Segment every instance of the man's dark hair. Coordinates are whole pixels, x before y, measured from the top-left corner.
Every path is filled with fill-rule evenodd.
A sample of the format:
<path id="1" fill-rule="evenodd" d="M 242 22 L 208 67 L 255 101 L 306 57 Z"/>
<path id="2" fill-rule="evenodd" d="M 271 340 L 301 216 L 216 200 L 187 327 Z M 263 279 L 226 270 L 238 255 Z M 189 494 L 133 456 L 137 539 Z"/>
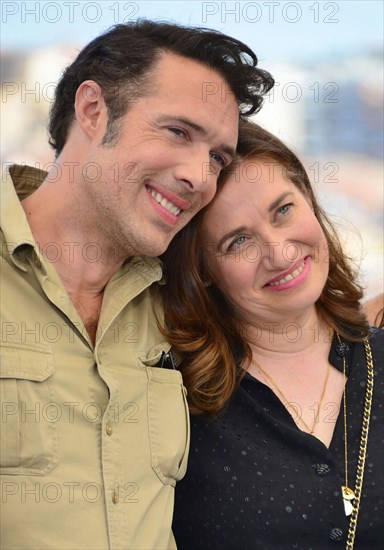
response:
<path id="1" fill-rule="evenodd" d="M 238 40 L 211 29 L 185 27 L 174 24 L 142 20 L 124 24 L 118 24 L 92 41 L 80 52 L 75 60 L 64 72 L 57 86 L 49 120 L 50 144 L 59 155 L 65 143 L 74 115 L 74 102 L 77 89 L 83 81 L 92 80 L 99 84 L 108 110 L 109 123 L 102 143 L 110 143 L 116 137 L 118 130 L 116 123 L 126 112 L 130 102 L 147 93 L 150 89 L 146 77 L 163 53 L 172 53 L 189 58 L 213 69 L 222 76 L 237 99 L 241 116 L 248 116 L 258 111 L 262 104 L 262 96 L 272 88 L 274 81 L 269 73 L 257 67 L 257 57 L 250 48 Z"/>

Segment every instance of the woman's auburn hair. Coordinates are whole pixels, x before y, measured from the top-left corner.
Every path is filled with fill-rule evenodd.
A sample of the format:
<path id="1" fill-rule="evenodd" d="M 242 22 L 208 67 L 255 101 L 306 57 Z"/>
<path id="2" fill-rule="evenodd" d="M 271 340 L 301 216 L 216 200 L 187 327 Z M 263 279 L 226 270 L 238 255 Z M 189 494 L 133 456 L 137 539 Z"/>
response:
<path id="1" fill-rule="evenodd" d="M 203 209 L 187 226 L 176 235 L 162 257 L 165 279 L 165 284 L 157 286 L 164 308 L 164 322 L 160 328 L 174 350 L 182 359 L 181 368 L 184 384 L 187 388 L 190 411 L 195 414 L 217 415 L 228 403 L 246 371 L 240 365 L 244 357 L 251 361 L 252 353 L 246 338 L 246 327 L 240 321 L 231 304 L 214 284 L 203 284 L 209 278 L 203 237 L 201 229 Z M 310 200 L 316 217 L 326 237 L 329 255 L 329 274 L 322 293 L 316 305 L 321 318 L 343 337 L 350 341 L 362 341 L 369 331 L 369 325 L 360 303 L 363 291 L 357 280 L 357 271 L 352 262 L 343 251 L 335 229 L 318 203 L 303 165 L 293 152 L 277 137 L 252 122 L 241 122 L 237 151 L 238 157 L 230 167 L 222 172 L 218 185 L 225 185 L 225 181 L 244 160 L 259 159 L 271 160 L 284 167 L 286 175 Z"/>

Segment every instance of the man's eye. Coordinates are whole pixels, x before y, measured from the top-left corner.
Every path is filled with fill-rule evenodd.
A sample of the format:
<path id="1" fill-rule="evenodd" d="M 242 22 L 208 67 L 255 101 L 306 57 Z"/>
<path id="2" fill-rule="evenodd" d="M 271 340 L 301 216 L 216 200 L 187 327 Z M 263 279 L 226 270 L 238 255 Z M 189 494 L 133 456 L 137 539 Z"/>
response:
<path id="1" fill-rule="evenodd" d="M 176 135 L 180 137 L 187 137 L 187 132 L 181 128 L 175 127 L 170 127 L 169 130 Z"/>
<path id="2" fill-rule="evenodd" d="M 220 155 L 221 154 L 215 153 L 210 153 L 211 158 L 217 162 L 221 167 L 225 167 L 227 163 L 226 162 L 225 158 Z"/>
<path id="3" fill-rule="evenodd" d="M 169 130 L 173 133 L 179 137 L 186 138 L 187 136 L 187 132 L 184 130 L 180 128 L 176 127 L 170 127 Z"/>

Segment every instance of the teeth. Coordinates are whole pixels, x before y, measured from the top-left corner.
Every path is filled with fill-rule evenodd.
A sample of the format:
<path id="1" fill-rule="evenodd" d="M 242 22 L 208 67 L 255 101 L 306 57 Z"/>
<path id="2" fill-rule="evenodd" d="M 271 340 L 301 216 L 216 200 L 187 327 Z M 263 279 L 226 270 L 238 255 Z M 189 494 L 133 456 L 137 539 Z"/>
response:
<path id="1" fill-rule="evenodd" d="M 179 208 L 172 203 L 166 199 L 159 193 L 155 191 L 150 189 L 149 192 L 156 202 L 158 203 L 173 215 L 178 216 L 181 211 Z"/>
<path id="2" fill-rule="evenodd" d="M 268 284 L 268 286 L 275 286 L 289 281 L 297 277 L 302 271 L 304 267 L 304 260 L 301 265 L 290 274 L 279 280 Z"/>

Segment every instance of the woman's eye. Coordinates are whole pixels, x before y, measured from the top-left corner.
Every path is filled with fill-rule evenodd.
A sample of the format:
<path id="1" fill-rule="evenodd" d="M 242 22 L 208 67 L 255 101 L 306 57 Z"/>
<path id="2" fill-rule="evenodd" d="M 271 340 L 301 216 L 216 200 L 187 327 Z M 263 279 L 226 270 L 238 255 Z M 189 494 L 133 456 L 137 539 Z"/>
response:
<path id="1" fill-rule="evenodd" d="M 224 157 L 223 157 L 219 154 L 215 153 L 211 153 L 210 155 L 213 160 L 218 163 L 221 167 L 225 167 L 226 165 L 226 161 Z"/>
<path id="2" fill-rule="evenodd" d="M 287 214 L 290 209 L 292 205 L 292 203 L 288 203 L 282 206 L 277 209 L 277 214 L 281 214 L 283 215 Z"/>
<path id="3" fill-rule="evenodd" d="M 246 237 L 244 236 L 240 236 L 238 237 L 237 237 L 233 240 L 231 242 L 227 248 L 227 252 L 229 252 L 242 245 L 246 241 Z"/>

